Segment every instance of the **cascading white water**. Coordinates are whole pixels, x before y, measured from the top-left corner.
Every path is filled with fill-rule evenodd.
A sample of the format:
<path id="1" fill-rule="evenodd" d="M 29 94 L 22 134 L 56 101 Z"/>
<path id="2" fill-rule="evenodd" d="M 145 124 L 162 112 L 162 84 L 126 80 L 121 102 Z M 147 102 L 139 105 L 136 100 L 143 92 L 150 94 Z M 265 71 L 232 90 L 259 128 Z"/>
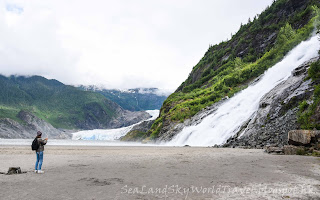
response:
<path id="1" fill-rule="evenodd" d="M 211 146 L 217 144 L 223 144 L 229 138 L 236 134 L 239 129 L 258 109 L 260 99 L 277 85 L 288 78 L 293 70 L 303 63 L 318 55 L 318 52 L 320 45 L 316 35 L 309 40 L 302 42 L 298 46 L 291 50 L 285 58 L 274 66 L 266 71 L 261 79 L 255 84 L 250 86 L 237 94 L 221 105 L 216 111 L 205 118 L 202 122 L 195 126 L 186 127 L 169 142 L 166 144 L 172 146 L 172 145 L 179 146 L 185 145 L 198 146 Z"/>

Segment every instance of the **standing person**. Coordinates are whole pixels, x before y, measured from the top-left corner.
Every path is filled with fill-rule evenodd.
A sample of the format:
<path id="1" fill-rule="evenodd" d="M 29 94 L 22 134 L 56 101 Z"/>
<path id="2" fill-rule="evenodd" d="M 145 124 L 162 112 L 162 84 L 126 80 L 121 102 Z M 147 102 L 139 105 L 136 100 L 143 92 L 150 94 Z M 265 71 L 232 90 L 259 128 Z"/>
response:
<path id="1" fill-rule="evenodd" d="M 43 173 L 45 172 L 41 170 L 42 165 L 43 161 L 43 158 L 44 144 L 45 146 L 48 140 L 48 138 L 43 139 L 41 138 L 42 134 L 39 130 L 37 133 L 37 138 L 36 136 L 39 146 L 39 147 L 36 151 L 37 160 L 35 164 L 35 173 Z"/>

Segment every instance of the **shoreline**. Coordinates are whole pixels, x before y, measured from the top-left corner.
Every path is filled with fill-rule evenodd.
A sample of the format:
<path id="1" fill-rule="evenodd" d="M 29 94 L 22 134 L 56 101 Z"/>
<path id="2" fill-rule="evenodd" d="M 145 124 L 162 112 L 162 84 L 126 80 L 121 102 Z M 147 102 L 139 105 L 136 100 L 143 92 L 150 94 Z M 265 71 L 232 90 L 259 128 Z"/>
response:
<path id="1" fill-rule="evenodd" d="M 102 147 L 96 146 L 45 146 L 43 169 L 45 174 L 35 174 L 33 170 L 35 159 L 34 153 L 29 146 L 0 146 L 0 172 L 6 172 L 9 167 L 21 167 L 22 171 L 28 171 L 24 174 L 12 175 L 0 175 L 0 193 L 4 199 L 30 199 L 37 188 L 33 184 L 39 185 L 41 191 L 40 198 L 49 199 L 168 199 L 227 199 L 231 198 L 242 199 L 278 199 L 290 197 L 290 199 L 301 199 L 320 198 L 320 158 L 305 156 L 272 155 L 265 153 L 260 149 L 253 149 L 194 147 L 120 146 L 106 146 Z"/>
<path id="2" fill-rule="evenodd" d="M 49 139 L 49 140 L 46 146 L 84 146 L 82 147 L 91 146 L 101 147 L 116 146 L 165 146 L 160 144 L 152 143 L 132 142 L 130 141 L 126 142 L 117 140 L 113 141 L 101 140 L 82 140 L 62 139 Z M 0 139 L 0 146 L 30 146 L 34 138 L 30 139 Z"/>

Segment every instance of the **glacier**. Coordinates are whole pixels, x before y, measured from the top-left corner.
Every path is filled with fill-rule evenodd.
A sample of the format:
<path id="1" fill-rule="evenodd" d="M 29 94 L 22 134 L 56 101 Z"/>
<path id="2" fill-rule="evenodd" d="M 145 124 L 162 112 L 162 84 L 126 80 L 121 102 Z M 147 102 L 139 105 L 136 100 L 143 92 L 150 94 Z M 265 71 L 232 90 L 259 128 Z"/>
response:
<path id="1" fill-rule="evenodd" d="M 126 135 L 134 126 L 139 124 L 143 122 L 144 121 L 148 121 L 153 120 L 157 118 L 159 114 L 159 110 L 147 110 L 146 112 L 150 114 L 152 117 L 148 119 L 129 126 L 115 129 L 102 129 L 88 130 L 76 132 L 72 134 L 72 140 L 99 140 L 114 141 L 119 140 L 119 138 Z"/>

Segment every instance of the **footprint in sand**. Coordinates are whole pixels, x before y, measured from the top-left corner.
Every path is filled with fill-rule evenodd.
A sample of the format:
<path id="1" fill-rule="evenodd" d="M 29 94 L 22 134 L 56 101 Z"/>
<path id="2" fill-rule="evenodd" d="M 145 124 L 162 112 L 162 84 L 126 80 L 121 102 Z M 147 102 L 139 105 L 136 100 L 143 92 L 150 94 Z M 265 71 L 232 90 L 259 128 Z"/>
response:
<path id="1" fill-rule="evenodd" d="M 90 165 L 78 164 L 71 164 L 68 166 L 73 167 L 83 167 L 88 166 Z"/>
<path id="2" fill-rule="evenodd" d="M 87 182 L 87 185 L 90 186 L 103 186 L 119 183 L 123 183 L 124 180 L 119 178 L 100 179 L 94 178 L 84 178 L 77 180 L 79 181 L 83 181 Z"/>

